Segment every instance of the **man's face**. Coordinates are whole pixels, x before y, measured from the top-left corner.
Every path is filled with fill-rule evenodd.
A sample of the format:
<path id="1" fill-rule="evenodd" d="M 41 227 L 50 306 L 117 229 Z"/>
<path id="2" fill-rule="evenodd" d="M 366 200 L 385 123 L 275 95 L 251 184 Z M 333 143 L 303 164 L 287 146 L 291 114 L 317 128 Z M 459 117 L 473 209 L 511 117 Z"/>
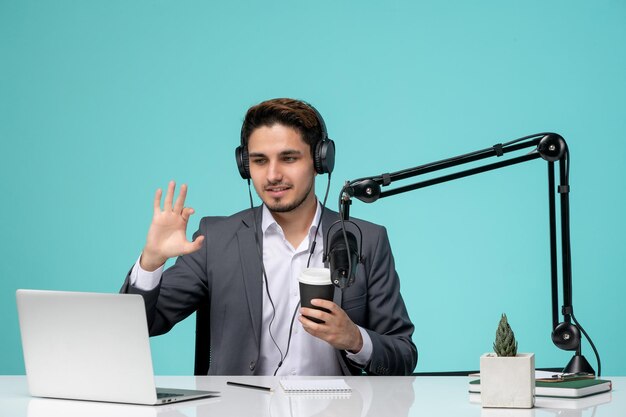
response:
<path id="1" fill-rule="evenodd" d="M 259 196 L 270 210 L 276 212 L 290 212 L 302 207 L 306 207 L 315 201 L 314 188 L 314 181 L 315 175 L 311 153 L 309 145 L 304 142 L 300 133 L 295 129 L 279 124 L 275 124 L 271 127 L 263 126 L 255 129 L 249 137 L 248 146 L 251 179 Z"/>

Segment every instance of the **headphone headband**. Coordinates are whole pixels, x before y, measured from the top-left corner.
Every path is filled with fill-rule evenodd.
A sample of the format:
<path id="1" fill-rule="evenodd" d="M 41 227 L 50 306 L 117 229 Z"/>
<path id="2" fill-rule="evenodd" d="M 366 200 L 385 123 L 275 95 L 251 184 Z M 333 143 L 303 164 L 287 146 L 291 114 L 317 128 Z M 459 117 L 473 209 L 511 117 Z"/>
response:
<path id="1" fill-rule="evenodd" d="M 315 144 L 313 152 L 314 167 L 316 172 L 320 174 L 328 173 L 331 174 L 334 168 L 335 156 L 335 146 L 333 141 L 329 139 L 325 122 L 318 110 L 307 102 L 301 101 L 315 113 L 317 121 L 321 131 L 321 139 Z M 243 122 L 240 134 L 240 144 L 235 151 L 235 156 L 238 169 L 240 174 L 243 179 L 250 179 L 249 160 L 248 150 L 244 138 L 244 133 L 245 121 Z"/>

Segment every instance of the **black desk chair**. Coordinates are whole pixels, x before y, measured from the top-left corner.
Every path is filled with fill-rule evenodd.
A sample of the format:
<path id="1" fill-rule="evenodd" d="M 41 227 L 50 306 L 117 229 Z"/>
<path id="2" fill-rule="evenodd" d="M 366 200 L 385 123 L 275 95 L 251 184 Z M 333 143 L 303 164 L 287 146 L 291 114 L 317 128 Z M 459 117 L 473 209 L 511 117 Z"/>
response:
<path id="1" fill-rule="evenodd" d="M 207 375 L 210 365 L 210 345 L 210 328 L 209 321 L 210 309 L 208 304 L 201 307 L 196 311 L 196 325 L 195 348 L 194 375 Z"/>

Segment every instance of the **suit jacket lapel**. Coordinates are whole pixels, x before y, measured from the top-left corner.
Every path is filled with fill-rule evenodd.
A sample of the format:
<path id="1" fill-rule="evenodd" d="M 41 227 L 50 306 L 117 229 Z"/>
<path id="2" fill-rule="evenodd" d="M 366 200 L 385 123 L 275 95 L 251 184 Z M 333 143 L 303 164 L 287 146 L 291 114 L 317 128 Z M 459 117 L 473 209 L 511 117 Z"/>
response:
<path id="1" fill-rule="evenodd" d="M 261 210 L 258 206 L 248 214 L 242 221 L 242 225 L 237 234 L 239 246 L 239 257 L 241 264 L 244 282 L 251 320 L 253 324 L 253 330 L 257 346 L 260 347 L 260 335 L 262 320 L 262 310 L 263 272 L 261 260 L 259 253 L 262 255 L 261 214 Z M 254 232 L 255 222 L 254 216 L 256 216 L 256 222 L 258 241 L 258 247 Z"/>

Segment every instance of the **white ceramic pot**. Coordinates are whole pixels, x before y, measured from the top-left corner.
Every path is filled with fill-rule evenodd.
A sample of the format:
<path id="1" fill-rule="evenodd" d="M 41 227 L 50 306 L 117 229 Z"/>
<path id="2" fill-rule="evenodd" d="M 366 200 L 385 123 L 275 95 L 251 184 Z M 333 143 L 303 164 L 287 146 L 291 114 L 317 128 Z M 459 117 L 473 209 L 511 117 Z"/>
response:
<path id="1" fill-rule="evenodd" d="M 494 353 L 486 353 L 480 357 L 480 379 L 482 407 L 521 408 L 532 408 L 534 404 L 535 378 L 535 362 L 534 353 L 521 353 L 514 357 L 499 357 Z"/>

